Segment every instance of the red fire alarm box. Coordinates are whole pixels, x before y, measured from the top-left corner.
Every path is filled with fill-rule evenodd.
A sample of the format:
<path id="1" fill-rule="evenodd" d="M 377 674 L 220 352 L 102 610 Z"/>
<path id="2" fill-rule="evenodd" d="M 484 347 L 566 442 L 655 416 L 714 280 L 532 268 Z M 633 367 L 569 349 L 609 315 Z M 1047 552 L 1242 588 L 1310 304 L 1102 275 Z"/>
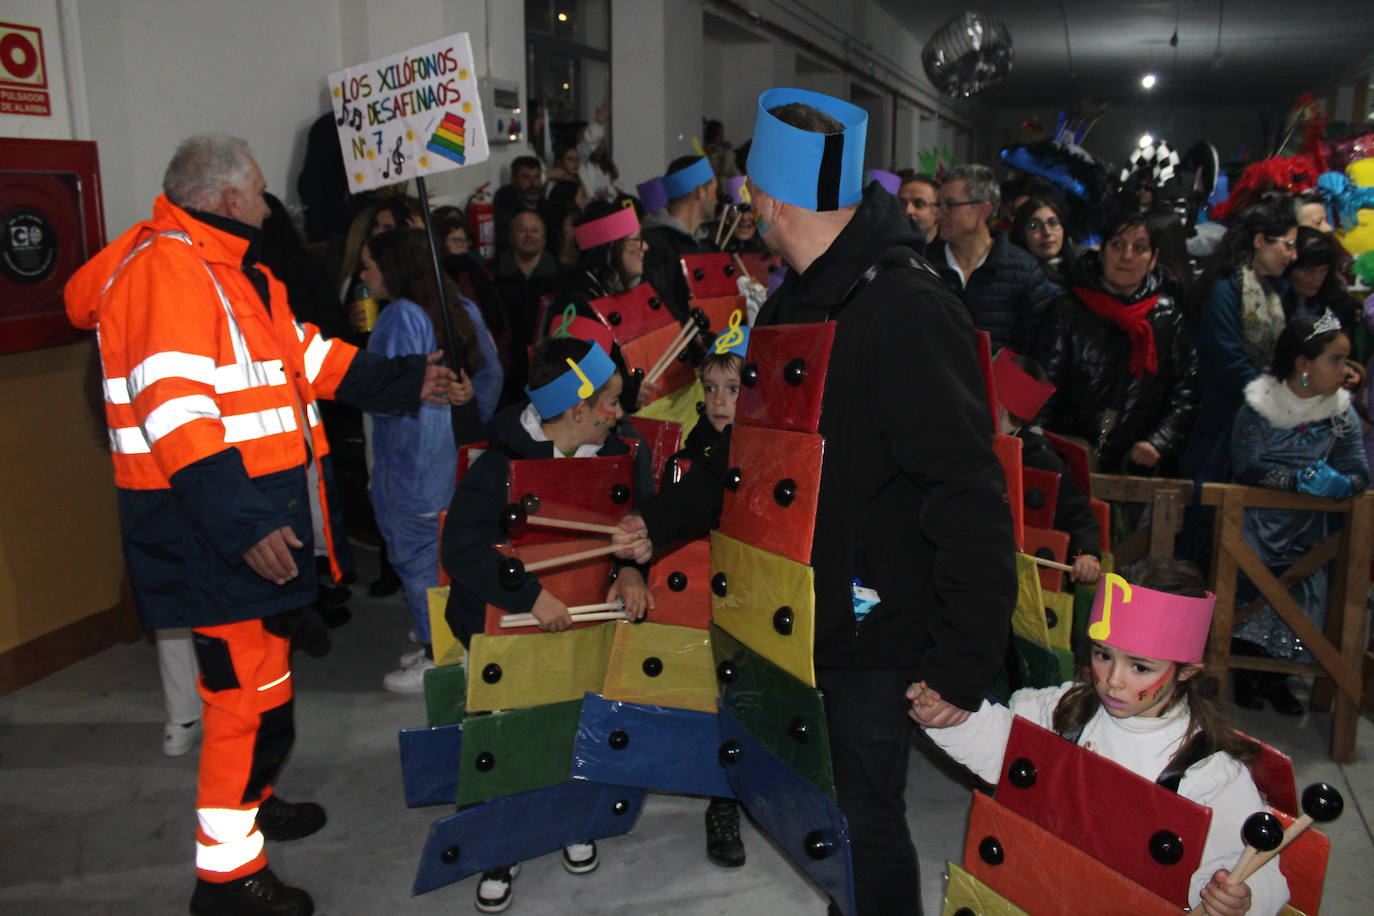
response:
<path id="1" fill-rule="evenodd" d="M 0 354 L 72 343 L 84 335 L 68 322 L 63 303 L 63 287 L 74 271 L 105 245 L 102 200 L 96 144 L 92 142 L 9 138 L 0 138 Z"/>

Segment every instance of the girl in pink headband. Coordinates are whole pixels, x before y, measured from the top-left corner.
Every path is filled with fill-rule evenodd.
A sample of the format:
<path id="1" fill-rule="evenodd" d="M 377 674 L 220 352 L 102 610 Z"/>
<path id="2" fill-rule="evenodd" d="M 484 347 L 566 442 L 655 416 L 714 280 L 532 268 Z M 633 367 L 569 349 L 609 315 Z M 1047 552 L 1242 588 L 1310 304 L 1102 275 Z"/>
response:
<path id="1" fill-rule="evenodd" d="M 1204 674 L 1203 659 L 1215 596 L 1205 591 L 1200 574 L 1189 564 L 1175 560 L 1145 560 L 1123 571 L 1126 575 L 1107 574 L 1099 584 L 1088 629 L 1087 659 L 1080 656 L 1080 679 L 1054 687 L 1021 689 L 1012 694 L 1009 707 L 984 702 L 976 713 L 951 712 L 923 682 L 910 687 L 911 716 L 937 745 L 988 783 L 998 781 L 1013 716 L 1020 715 L 1214 811 L 1200 865 L 1191 880 L 1190 903 L 1194 911 L 1217 916 L 1236 916 L 1248 912 L 1273 916 L 1288 900 L 1287 884 L 1278 868 L 1261 869 L 1242 884 L 1225 884 L 1230 870 L 1245 849 L 1240 830 L 1247 816 L 1266 809 L 1246 764 L 1255 757 L 1258 747 L 1232 730 L 1214 678 Z"/>

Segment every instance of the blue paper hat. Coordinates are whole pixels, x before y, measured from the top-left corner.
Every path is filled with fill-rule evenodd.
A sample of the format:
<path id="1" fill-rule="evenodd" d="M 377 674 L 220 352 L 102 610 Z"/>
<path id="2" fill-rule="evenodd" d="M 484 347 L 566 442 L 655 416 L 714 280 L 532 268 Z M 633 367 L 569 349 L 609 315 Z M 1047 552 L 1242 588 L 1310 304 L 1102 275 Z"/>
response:
<path id="1" fill-rule="evenodd" d="M 712 180 L 715 176 L 709 161 L 704 155 L 690 165 L 662 177 L 662 186 L 668 200 L 681 197 Z"/>
<path id="2" fill-rule="evenodd" d="M 577 364 L 568 358 L 569 369 L 548 384 L 533 390 L 526 386 L 524 390 L 542 419 L 546 419 L 557 416 L 589 397 L 612 377 L 617 370 L 612 360 L 598 344 L 593 342 L 589 351 Z"/>
<path id="3" fill-rule="evenodd" d="M 862 196 L 864 184 L 863 160 L 868 116 L 864 110 L 850 103 L 823 94 L 798 89 L 780 88 L 766 91 L 759 96 L 755 127 L 747 169 L 750 179 L 761 189 L 774 198 L 810 210 L 827 211 L 857 204 Z M 806 104 L 836 119 L 844 128 L 842 133 L 822 134 L 793 127 L 769 113 L 769 109 L 792 103 Z"/>
<path id="4" fill-rule="evenodd" d="M 712 344 L 712 352 L 718 355 L 732 354 L 744 358 L 747 351 L 750 328 L 742 325 L 743 312 L 737 308 L 730 316 L 727 329 L 717 335 Z"/>

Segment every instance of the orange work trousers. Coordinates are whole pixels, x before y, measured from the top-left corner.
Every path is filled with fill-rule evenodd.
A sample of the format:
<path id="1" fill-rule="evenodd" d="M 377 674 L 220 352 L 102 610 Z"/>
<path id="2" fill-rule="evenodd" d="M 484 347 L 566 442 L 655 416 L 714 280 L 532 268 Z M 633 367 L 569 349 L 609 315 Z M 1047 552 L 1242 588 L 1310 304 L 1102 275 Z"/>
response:
<path id="1" fill-rule="evenodd" d="M 197 800 L 197 876 L 203 880 L 220 883 L 236 880 L 267 866 L 262 836 L 255 822 L 258 805 L 268 796 L 294 740 L 289 639 L 270 634 L 257 619 L 193 629 L 193 639 L 201 674 L 198 691 L 203 704 L 203 737 L 200 755 Z"/>

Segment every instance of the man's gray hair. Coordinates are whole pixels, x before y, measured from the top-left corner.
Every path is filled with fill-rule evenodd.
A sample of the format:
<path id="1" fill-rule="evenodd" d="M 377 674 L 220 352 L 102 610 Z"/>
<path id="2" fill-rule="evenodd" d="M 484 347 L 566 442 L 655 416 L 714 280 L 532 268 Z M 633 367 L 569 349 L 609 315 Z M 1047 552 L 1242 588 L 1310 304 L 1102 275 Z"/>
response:
<path id="1" fill-rule="evenodd" d="M 252 154 L 246 141 L 220 132 L 190 136 L 179 145 L 164 174 L 163 189 L 169 201 L 181 207 L 208 210 L 217 204 L 221 193 L 226 189 L 244 187 L 248 180 Z"/>
<path id="2" fill-rule="evenodd" d="M 961 164 L 951 169 L 945 179 L 945 183 L 957 180 L 963 181 L 969 199 L 990 202 L 992 215 L 996 215 L 1000 206 L 1000 186 L 991 168 L 979 164 Z"/>

